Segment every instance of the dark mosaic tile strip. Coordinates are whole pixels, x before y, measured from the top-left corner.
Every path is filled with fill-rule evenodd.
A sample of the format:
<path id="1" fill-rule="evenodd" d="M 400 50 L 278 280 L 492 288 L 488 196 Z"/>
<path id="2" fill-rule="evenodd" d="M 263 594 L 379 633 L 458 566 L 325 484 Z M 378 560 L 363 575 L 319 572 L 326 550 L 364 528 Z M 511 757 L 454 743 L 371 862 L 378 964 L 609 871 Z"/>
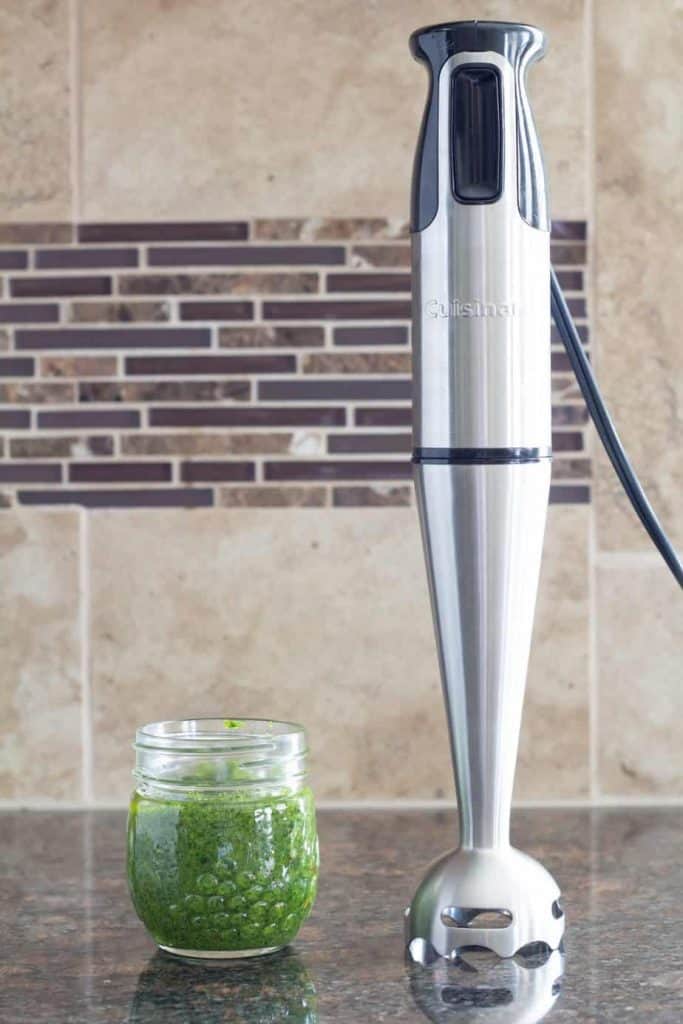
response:
<path id="1" fill-rule="evenodd" d="M 551 368 L 553 373 L 570 371 L 573 373 L 570 362 L 565 351 L 551 351 Z M 591 356 L 587 354 L 588 360 Z"/>
<path id="2" fill-rule="evenodd" d="M 582 432 L 553 432 L 552 439 L 553 452 L 581 451 L 584 446 L 584 436 Z"/>
<path id="3" fill-rule="evenodd" d="M 250 320 L 254 318 L 254 302 L 206 302 L 197 301 L 195 302 L 180 302 L 180 316 L 182 320 L 215 320 L 219 321 L 232 320 Z"/>
<path id="4" fill-rule="evenodd" d="M 590 487 L 586 485 L 575 485 L 553 484 L 550 488 L 550 504 L 588 504 L 590 501 Z"/>
<path id="5" fill-rule="evenodd" d="M 190 490 L 192 495 L 205 491 L 201 504 L 285 506 L 402 503 L 411 501 L 411 485 L 394 486 L 388 480 L 411 477 L 408 459 L 376 460 L 372 456 L 408 455 L 410 448 L 410 367 L 407 353 L 347 351 L 306 353 L 299 357 L 299 371 L 312 375 L 402 374 L 401 379 L 306 379 L 259 381 L 259 399 L 335 402 L 334 406 L 239 407 L 251 395 L 249 380 L 157 380 L 163 377 L 297 372 L 294 353 L 226 356 L 239 362 L 204 364 L 205 369 L 159 369 L 165 359 L 221 359 L 213 356 L 140 356 L 127 359 L 151 360 L 149 372 L 129 373 L 149 380 L 114 380 L 119 365 L 113 356 L 59 354 L 61 349 L 210 349 L 212 332 L 204 328 L 94 328 L 16 329 L 16 349 L 57 352 L 40 358 L 40 376 L 78 378 L 81 402 L 238 402 L 237 406 L 177 406 L 149 409 L 150 434 L 125 433 L 118 441 L 122 455 L 184 457 L 183 474 L 207 474 L 207 482 L 228 485 Z M 409 289 L 407 227 L 378 218 L 260 221 L 268 245 L 153 245 L 162 266 L 177 267 L 234 265 L 240 267 L 343 266 L 345 251 L 341 246 L 308 243 L 351 241 L 348 271 L 326 275 L 327 293 L 349 298 L 265 300 L 266 320 L 368 320 L 365 325 L 335 326 L 330 339 L 336 348 L 408 345 L 410 304 L 389 296 Z M 180 270 L 118 274 L 117 291 L 134 296 L 220 296 L 220 300 L 185 301 L 179 306 L 186 316 L 216 322 L 240 309 L 251 316 L 256 295 L 311 295 L 320 288 L 318 272 L 261 270 L 222 273 Z M 201 233 L 207 226 L 174 225 L 84 225 L 105 233 L 88 248 L 56 248 L 72 240 L 70 228 L 60 239 L 62 226 L 27 226 L 12 227 L 10 245 L 39 244 L 36 256 L 38 270 L 135 269 L 141 253 L 133 244 L 107 247 L 106 242 L 244 242 L 246 238 Z M 25 472 L 43 473 L 46 459 L 72 459 L 70 483 L 170 483 L 171 463 L 116 460 L 113 435 L 72 435 L 11 438 L 1 445 L 0 454 L 33 461 Z M 271 459 L 265 464 L 267 479 L 300 480 L 299 486 L 255 485 L 254 463 L 219 458 L 237 455 L 289 455 L 295 439 L 291 433 L 268 433 L 263 429 L 346 426 L 347 410 L 340 402 L 357 401 L 406 402 L 355 410 L 356 427 L 405 427 L 405 433 L 336 433 L 327 437 L 330 455 L 369 455 L 370 459 Z M 589 501 L 590 460 L 582 455 L 586 409 L 578 403 L 554 405 L 553 424 L 563 429 L 553 435 L 558 458 L 554 459 L 552 502 Z M 218 327 L 220 348 L 324 348 L 326 335 L 322 325 L 292 322 Z M 164 323 L 175 308 L 174 302 L 114 300 L 67 302 L 64 312 L 74 324 Z M 105 507 L 135 504 L 188 504 L 177 496 L 188 488 L 122 488 L 112 489 L 27 491 L 27 501 L 54 503 L 80 502 Z M 139 429 L 142 421 L 137 409 L 35 410 L 41 430 Z M 10 383 L 0 386 L 0 398 L 8 402 L 63 404 L 76 398 L 74 385 L 20 380 L 35 361 L 12 355 L 6 362 Z M 583 291 L 586 224 L 562 221 L 555 225 L 551 250 L 565 290 Z M 81 299 L 95 276 L 26 276 L 11 279 L 25 298 L 49 294 Z M 563 402 L 578 396 L 564 351 L 553 351 L 553 393 Z M 27 303 L 4 303 L 8 324 L 50 308 L 58 318 L 59 306 Z M 0 410 L 0 427 L 23 432 L 31 423 L 28 409 Z M 0 250 L 0 269 L 27 269 L 28 259 L 24 249 Z M 585 298 L 574 295 L 570 303 L 575 316 L 585 317 Z M 224 480 L 223 474 L 243 471 L 234 467 L 247 466 L 254 476 Z M 154 432 L 167 425 L 189 432 L 163 435 Z M 0 331 L 0 348 L 10 348 L 11 333 Z M 380 318 L 406 321 L 390 326 L 371 323 Z M 590 336 L 585 323 L 578 327 L 585 344 Z M 352 481 L 344 486 L 324 486 L 335 479 Z M 123 238 L 119 230 L 140 232 L 139 237 Z M 258 431 L 250 435 L 231 432 L 241 427 Z M 112 460 L 104 463 L 82 460 L 90 456 Z M 180 339 L 181 330 L 203 332 Z M 190 431 L 214 426 L 214 434 Z M 162 478 L 135 475 L 162 472 Z M 30 483 L 59 483 L 31 478 Z M 378 298 L 350 298 L 364 293 Z"/>
<path id="6" fill-rule="evenodd" d="M 25 251 L 15 250 L 0 251 L 0 269 L 5 270 L 22 270 L 27 268 L 28 264 L 28 255 Z"/>
<path id="7" fill-rule="evenodd" d="M 566 302 L 570 311 L 574 317 L 583 318 L 587 317 L 587 310 L 585 298 L 567 297 Z"/>
<path id="8" fill-rule="evenodd" d="M 111 490 L 103 489 L 21 490 L 17 492 L 18 502 L 23 505 L 79 505 L 92 508 L 171 507 L 209 507 L 215 503 L 212 489 L 176 487 L 176 488 L 134 489 L 121 489 Z"/>
<path id="9" fill-rule="evenodd" d="M 362 427 L 390 426 L 397 427 L 410 427 L 412 423 L 412 411 L 410 405 L 398 407 L 375 408 L 365 407 L 356 409 L 354 415 L 354 425 Z"/>
<path id="10" fill-rule="evenodd" d="M 333 342 L 337 346 L 396 345 L 407 345 L 409 333 L 407 326 L 397 326 L 383 327 L 342 327 L 334 328 L 333 335 Z"/>
<path id="11" fill-rule="evenodd" d="M 396 292 L 411 293 L 411 280 L 409 274 L 391 273 L 339 273 L 337 274 L 329 274 L 327 278 L 327 291 L 331 293 L 340 292 L 356 293 L 361 292 L 374 292 L 381 293 Z"/>
<path id="12" fill-rule="evenodd" d="M 8 357 L 0 357 L 0 379 L 4 377 L 29 377 L 34 375 L 34 361 L 32 358 Z"/>
<path id="13" fill-rule="evenodd" d="M 74 411 L 57 411 L 39 412 L 37 418 L 37 424 L 40 429 L 77 429 L 138 428 L 140 424 L 140 414 L 135 410 L 80 410 Z"/>
<path id="14" fill-rule="evenodd" d="M 134 248 L 69 248 L 59 249 L 38 249 L 35 255 L 35 265 L 37 269 L 84 269 L 129 268 L 138 266 L 139 260 L 138 250 Z"/>
<path id="15" fill-rule="evenodd" d="M 31 415 L 29 410 L 13 410 L 0 409 L 0 429 L 30 429 Z"/>
<path id="16" fill-rule="evenodd" d="M 264 265 L 331 265 L 344 263 L 346 253 L 342 247 L 332 246 L 235 246 L 228 247 L 214 247 L 150 248 L 148 256 L 150 266 L 206 266 L 239 265 L 251 266 Z"/>
<path id="17" fill-rule="evenodd" d="M 263 317 L 267 320 L 343 320 L 388 319 L 407 320 L 411 316 L 411 301 L 373 299 L 375 300 L 339 301 L 330 300 L 310 301 L 264 301 L 263 306 Z"/>
<path id="18" fill-rule="evenodd" d="M 292 460 L 280 462 L 269 461 L 264 464 L 264 475 L 266 480 L 349 480 L 372 479 L 380 480 L 407 479 L 412 478 L 412 467 L 409 460 L 394 461 L 316 460 L 297 461 Z"/>
<path id="19" fill-rule="evenodd" d="M 585 220 L 573 220 L 569 221 L 557 220 L 552 220 L 551 237 L 555 239 L 580 240 L 585 240 L 587 236 L 587 225 Z"/>
<path id="20" fill-rule="evenodd" d="M 185 482 L 191 483 L 196 482 L 227 482 L 232 481 L 246 482 L 255 480 L 255 467 L 253 463 L 232 461 L 217 461 L 202 461 L 184 462 L 181 466 L 181 479 Z"/>
<path id="21" fill-rule="evenodd" d="M 583 272 L 579 270 L 559 270 L 556 275 L 561 288 L 566 291 L 582 291 L 584 286 L 583 276 Z"/>
<path id="22" fill-rule="evenodd" d="M 372 380 L 339 379 L 329 380 L 302 380 L 262 381 L 258 383 L 258 395 L 259 399 L 284 401 L 333 400 L 366 400 L 370 399 L 399 400 L 410 399 L 412 392 L 412 381 L 403 379 L 391 380 L 382 379 Z"/>
<path id="23" fill-rule="evenodd" d="M 23 298 L 60 297 L 71 296 L 106 295 L 112 294 L 112 281 L 110 277 L 102 276 L 78 276 L 72 275 L 64 277 L 51 276 L 16 278 L 10 280 L 10 292 L 13 298 Z"/>
<path id="24" fill-rule="evenodd" d="M 86 462 L 71 462 L 68 471 L 68 478 L 70 482 L 79 483 L 125 483 L 129 482 L 152 483 L 167 483 L 172 481 L 172 468 L 170 463 L 154 462 L 135 462 L 113 461 L 108 463 Z"/>
<path id="25" fill-rule="evenodd" d="M 54 304 L 9 303 L 0 305 L 0 322 L 17 324 L 22 323 L 56 323 L 59 319 L 59 307 Z"/>
<path id="26" fill-rule="evenodd" d="M 344 408 L 331 406 L 287 408 L 262 406 L 246 408 L 220 408 L 202 407 L 192 408 L 184 407 L 152 409 L 149 414 L 150 426 L 195 427 L 269 427 L 344 426 L 346 421 L 346 412 Z"/>
<path id="27" fill-rule="evenodd" d="M 48 463 L 10 463 L 0 464 L 0 483 L 10 484 L 49 483 L 61 483 L 62 475 L 61 466 Z"/>
<path id="28" fill-rule="evenodd" d="M 16 332 L 15 345 L 18 350 L 104 349 L 163 348 L 209 348 L 211 341 L 210 329 L 206 328 L 177 328 L 173 327 L 155 328 L 101 328 L 64 328 L 47 331 L 35 330 L 20 330 Z"/>
<path id="29" fill-rule="evenodd" d="M 393 454 L 409 454 L 412 449 L 412 434 L 401 434 L 397 433 L 385 434 L 364 434 L 352 432 L 341 434 L 332 434 L 328 436 L 328 452 L 332 454 L 376 453 Z"/>
<path id="30" fill-rule="evenodd" d="M 281 373 L 293 373 L 296 369 L 296 360 L 294 356 L 286 355 L 203 355 L 201 356 L 163 356 L 127 357 L 125 361 L 125 372 L 129 375 L 139 375 L 158 376 L 199 374 L 203 375 L 216 374 Z"/>
<path id="31" fill-rule="evenodd" d="M 248 239 L 248 223 L 228 221 L 221 222 L 98 223 L 82 224 L 78 227 L 78 238 L 80 242 L 90 243 L 111 242 L 121 242 L 242 241 Z"/>

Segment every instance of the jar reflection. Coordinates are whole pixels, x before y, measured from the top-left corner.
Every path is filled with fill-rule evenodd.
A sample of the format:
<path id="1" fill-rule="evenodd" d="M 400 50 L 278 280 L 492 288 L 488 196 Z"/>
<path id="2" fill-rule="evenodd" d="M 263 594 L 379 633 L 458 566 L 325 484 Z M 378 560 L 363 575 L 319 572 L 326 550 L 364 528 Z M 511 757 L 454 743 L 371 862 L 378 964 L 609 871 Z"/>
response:
<path id="1" fill-rule="evenodd" d="M 289 950 L 256 960 L 235 961 L 228 965 L 206 962 L 188 963 L 159 952 L 148 963 L 139 976 L 136 990 L 127 1019 L 127 1024 L 157 1024 L 161 1019 L 167 1024 L 280 1024 L 318 1024 L 317 996 L 315 987 L 301 958 Z"/>

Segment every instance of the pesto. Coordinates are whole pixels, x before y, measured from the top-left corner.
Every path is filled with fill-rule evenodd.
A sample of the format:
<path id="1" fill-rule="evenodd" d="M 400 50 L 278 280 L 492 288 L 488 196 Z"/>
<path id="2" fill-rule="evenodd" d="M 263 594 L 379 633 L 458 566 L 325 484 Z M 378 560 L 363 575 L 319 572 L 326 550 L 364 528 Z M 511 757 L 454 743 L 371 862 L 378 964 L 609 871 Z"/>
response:
<path id="1" fill-rule="evenodd" d="M 299 792 L 258 796 L 242 791 L 189 791 L 180 799 L 133 793 L 128 822 L 128 879 L 135 910 L 157 943 L 162 946 L 199 951 L 234 951 L 284 946 L 294 938 L 315 900 L 318 866 L 318 848 L 312 792 L 307 787 Z"/>

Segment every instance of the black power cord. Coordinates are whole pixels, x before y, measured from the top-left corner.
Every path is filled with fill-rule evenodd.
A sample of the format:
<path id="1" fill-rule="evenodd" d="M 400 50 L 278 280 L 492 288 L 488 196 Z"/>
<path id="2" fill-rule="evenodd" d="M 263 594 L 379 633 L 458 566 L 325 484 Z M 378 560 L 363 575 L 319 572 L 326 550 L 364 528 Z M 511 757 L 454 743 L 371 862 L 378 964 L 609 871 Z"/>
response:
<path id="1" fill-rule="evenodd" d="M 676 552 L 667 537 L 629 461 L 610 416 L 605 406 L 589 362 L 583 350 L 579 336 L 553 268 L 551 266 L 551 306 L 552 314 L 587 406 L 603 445 L 618 477 L 639 519 L 680 586 L 683 587 L 683 566 Z"/>

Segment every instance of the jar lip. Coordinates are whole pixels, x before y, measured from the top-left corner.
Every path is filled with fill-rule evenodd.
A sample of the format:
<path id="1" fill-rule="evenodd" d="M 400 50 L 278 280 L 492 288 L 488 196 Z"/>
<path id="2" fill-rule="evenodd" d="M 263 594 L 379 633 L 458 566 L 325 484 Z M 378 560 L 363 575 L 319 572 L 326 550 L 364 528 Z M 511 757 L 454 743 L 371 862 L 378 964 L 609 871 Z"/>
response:
<path id="1" fill-rule="evenodd" d="M 151 749 L 172 751 L 229 752 L 271 751 L 291 755 L 306 752 L 306 736 L 304 728 L 298 723 L 266 719 L 244 718 L 196 718 L 180 720 L 166 720 L 149 723 L 137 728 L 134 749 Z"/>

